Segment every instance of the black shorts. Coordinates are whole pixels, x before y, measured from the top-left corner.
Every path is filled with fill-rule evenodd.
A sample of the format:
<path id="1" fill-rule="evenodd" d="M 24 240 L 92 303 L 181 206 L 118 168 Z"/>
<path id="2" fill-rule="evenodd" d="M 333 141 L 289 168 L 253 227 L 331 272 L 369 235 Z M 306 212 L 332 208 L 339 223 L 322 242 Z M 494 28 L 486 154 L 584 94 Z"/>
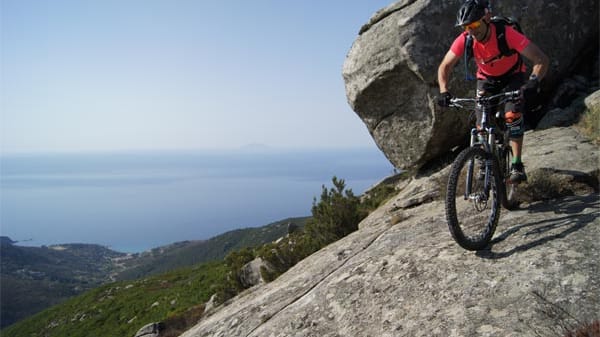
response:
<path id="1" fill-rule="evenodd" d="M 524 72 L 520 72 L 505 76 L 496 78 L 477 79 L 477 97 L 494 95 L 506 91 L 511 91 L 518 90 L 525 84 L 526 76 Z M 522 136 L 524 128 L 523 105 L 521 102 L 507 102 L 505 105 L 500 117 L 503 119 L 506 112 L 513 112 L 522 116 L 516 125 L 513 120 L 509 124 L 508 120 L 505 126 L 511 129 L 511 138 L 517 138 Z M 480 109 L 476 108 L 477 123 L 478 127 L 481 123 L 482 113 Z"/>

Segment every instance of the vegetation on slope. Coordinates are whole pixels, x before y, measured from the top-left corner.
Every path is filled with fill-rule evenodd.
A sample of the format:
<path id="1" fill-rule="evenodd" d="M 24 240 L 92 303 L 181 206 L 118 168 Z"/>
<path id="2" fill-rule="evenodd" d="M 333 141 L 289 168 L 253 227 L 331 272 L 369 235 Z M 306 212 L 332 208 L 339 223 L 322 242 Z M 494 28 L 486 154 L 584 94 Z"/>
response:
<path id="1" fill-rule="evenodd" d="M 82 244 L 68 244 L 38 247 L 17 246 L 9 237 L 1 237 L 0 246 L 2 284 L 0 298 L 0 306 L 2 310 L 0 317 L 0 329 L 52 306 L 106 283 L 117 280 L 132 280 L 167 272 L 179 268 L 189 267 L 204 262 L 223 260 L 230 251 L 248 247 L 254 247 L 274 240 L 286 234 L 290 223 L 302 228 L 309 217 L 285 219 L 257 228 L 246 228 L 227 232 L 204 241 L 186 241 L 156 248 L 150 251 L 137 254 L 128 254 L 116 252 L 100 245 Z"/>
<path id="2" fill-rule="evenodd" d="M 163 321 L 178 316 L 189 315 L 196 311 L 203 311 L 201 304 L 206 302 L 215 291 L 215 286 L 221 283 L 225 277 L 226 269 L 223 262 L 213 262 L 169 272 L 164 274 L 130 282 L 125 281 L 117 282 L 102 286 L 47 310 L 7 328 L 2 331 L 2 336 L 10 337 L 29 336 L 133 336 L 139 328 L 149 322 Z"/>
<path id="3" fill-rule="evenodd" d="M 312 216 L 302 230 L 290 234 L 281 240 L 269 243 L 255 249 L 246 249 L 232 252 L 226 257 L 225 261 L 229 271 L 229 276 L 217 294 L 218 300 L 222 302 L 234 296 L 245 288 L 241 276 L 241 267 L 259 256 L 264 261 L 272 268 L 261 268 L 262 278 L 270 282 L 310 254 L 358 229 L 358 224 L 373 210 L 395 193 L 395 188 L 382 185 L 370 191 L 369 195 L 362 203 L 360 198 L 354 195 L 351 189 L 346 189 L 345 180 L 332 177 L 333 187 L 329 189 L 323 186 L 319 201 L 313 199 Z"/>
<path id="4" fill-rule="evenodd" d="M 112 270 L 112 259 L 126 254 L 115 252 L 99 245 L 73 244 L 67 244 L 58 246 L 30 247 L 15 246 L 7 237 L 0 245 L 0 260 L 2 284 L 0 288 L 0 304 L 2 311 L 0 322 L 0 327 L 5 327 L 23 318 L 40 311 L 50 306 L 60 303 L 66 299 L 98 286 L 110 280 L 109 276 Z"/>
<path id="5" fill-rule="evenodd" d="M 131 280 L 162 273 L 177 268 L 190 266 L 205 262 L 223 260 L 229 252 L 242 249 L 246 247 L 255 247 L 275 240 L 287 234 L 288 226 L 292 224 L 299 227 L 303 227 L 309 217 L 296 217 L 274 222 L 262 227 L 238 229 L 224 233 L 204 241 L 188 241 L 176 243 L 165 247 L 159 247 L 137 255 L 132 259 L 125 261 L 125 270 L 116 275 L 116 280 Z"/>
<path id="6" fill-rule="evenodd" d="M 590 139 L 596 144 L 600 144 L 600 107 L 595 107 L 591 109 L 586 109 L 581 116 L 579 121 L 577 125 L 580 130 Z"/>

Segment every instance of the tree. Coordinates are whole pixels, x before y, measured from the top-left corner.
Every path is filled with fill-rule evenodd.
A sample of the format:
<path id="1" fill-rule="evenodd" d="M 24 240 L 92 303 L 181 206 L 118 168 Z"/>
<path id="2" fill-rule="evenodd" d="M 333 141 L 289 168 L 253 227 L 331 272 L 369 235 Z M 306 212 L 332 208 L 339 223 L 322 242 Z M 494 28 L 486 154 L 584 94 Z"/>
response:
<path id="1" fill-rule="evenodd" d="M 367 212 L 360 207 L 360 199 L 354 195 L 351 189 L 346 190 L 345 181 L 334 176 L 332 179 L 333 186 L 330 190 L 323 186 L 321 196 L 318 203 L 315 197 L 313 201 L 312 212 L 313 217 L 306 226 L 306 233 L 316 240 L 321 246 L 325 245 L 341 238 L 358 229 L 358 225 L 362 219 L 366 218 Z"/>

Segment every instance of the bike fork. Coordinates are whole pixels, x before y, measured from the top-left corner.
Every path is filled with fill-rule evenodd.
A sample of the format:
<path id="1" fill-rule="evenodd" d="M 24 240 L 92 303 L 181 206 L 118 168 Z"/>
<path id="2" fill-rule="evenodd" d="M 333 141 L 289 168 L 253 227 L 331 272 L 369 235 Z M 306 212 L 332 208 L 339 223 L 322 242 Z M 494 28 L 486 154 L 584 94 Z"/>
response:
<path id="1" fill-rule="evenodd" d="M 472 192 L 473 173 L 474 169 L 475 158 L 472 158 L 469 162 L 468 166 L 466 179 L 465 184 L 466 184 L 465 189 L 464 196 L 464 200 L 468 200 Z"/>
<path id="2" fill-rule="evenodd" d="M 491 188 L 492 176 L 492 166 L 493 164 L 491 159 L 484 160 L 484 173 L 483 188 L 485 200 L 488 200 L 490 194 Z M 472 193 L 473 178 L 475 169 L 475 162 L 477 159 L 473 158 L 468 164 L 464 197 L 465 201 L 471 197 Z"/>
<path id="3" fill-rule="evenodd" d="M 472 186 L 474 166 L 475 158 L 472 158 L 469 162 L 467 171 L 467 175 L 465 183 L 464 198 L 464 200 L 468 200 L 471 194 L 472 190 Z M 472 128 L 471 131 L 470 143 L 470 147 L 473 147 L 476 142 L 477 138 L 477 132 L 478 132 L 476 128 Z"/>
<path id="4" fill-rule="evenodd" d="M 491 189 L 491 175 L 493 162 L 492 159 L 487 159 L 489 160 L 485 160 L 485 172 L 484 189 L 486 200 L 489 198 L 490 191 Z"/>

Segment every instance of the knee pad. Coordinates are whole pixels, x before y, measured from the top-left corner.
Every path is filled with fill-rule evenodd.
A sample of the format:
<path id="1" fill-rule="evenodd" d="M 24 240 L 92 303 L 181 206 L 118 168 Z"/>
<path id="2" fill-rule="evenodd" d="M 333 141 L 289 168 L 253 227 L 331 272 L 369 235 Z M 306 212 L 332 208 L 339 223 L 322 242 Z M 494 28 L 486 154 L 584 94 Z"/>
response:
<path id="1" fill-rule="evenodd" d="M 506 112 L 504 117 L 506 126 L 510 134 L 510 138 L 520 138 L 524 133 L 524 120 L 520 112 L 509 111 Z"/>

